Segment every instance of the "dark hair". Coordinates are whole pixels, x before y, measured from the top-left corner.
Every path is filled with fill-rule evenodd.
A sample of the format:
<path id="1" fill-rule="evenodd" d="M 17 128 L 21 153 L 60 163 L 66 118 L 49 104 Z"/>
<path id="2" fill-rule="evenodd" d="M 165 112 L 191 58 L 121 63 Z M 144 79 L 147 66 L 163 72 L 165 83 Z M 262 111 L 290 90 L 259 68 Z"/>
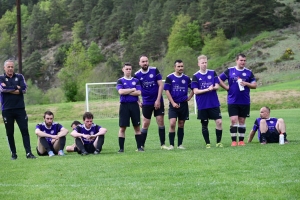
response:
<path id="1" fill-rule="evenodd" d="M 125 62 L 123 67 L 128 66 L 132 66 L 130 62 Z"/>
<path id="2" fill-rule="evenodd" d="M 93 119 L 93 114 L 90 112 L 85 112 L 83 116 L 83 120 L 88 119 Z"/>
<path id="3" fill-rule="evenodd" d="M 147 58 L 149 57 L 144 54 L 143 54 L 139 56 L 139 59 L 141 59 L 141 57 L 147 57 Z"/>
<path id="4" fill-rule="evenodd" d="M 75 125 L 77 126 L 81 124 L 79 121 L 73 121 L 71 125 L 71 128 L 74 124 Z"/>
<path id="5" fill-rule="evenodd" d="M 247 56 L 244 54 L 240 53 L 236 55 L 236 60 L 240 59 L 238 58 L 240 57 L 245 58 Z"/>
<path id="6" fill-rule="evenodd" d="M 44 119 L 46 115 L 52 115 L 54 118 L 54 114 L 50 111 L 46 111 L 44 114 Z"/>
<path id="7" fill-rule="evenodd" d="M 176 65 L 176 63 L 182 63 L 184 61 L 180 60 L 175 60 L 174 65 Z"/>

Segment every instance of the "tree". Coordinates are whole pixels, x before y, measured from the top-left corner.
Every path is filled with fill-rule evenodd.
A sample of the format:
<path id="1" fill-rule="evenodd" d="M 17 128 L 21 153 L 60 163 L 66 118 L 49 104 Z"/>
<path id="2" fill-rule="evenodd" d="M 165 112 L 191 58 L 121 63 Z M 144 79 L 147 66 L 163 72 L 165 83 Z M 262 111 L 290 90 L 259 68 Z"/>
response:
<path id="1" fill-rule="evenodd" d="M 28 79 L 37 80 L 42 74 L 41 70 L 43 65 L 41 58 L 41 54 L 37 51 L 34 51 L 30 56 L 30 57 L 25 60 L 23 69 L 24 73 L 23 71 L 24 76 Z"/>
<path id="2" fill-rule="evenodd" d="M 102 61 L 104 61 L 104 56 L 101 52 L 101 50 L 95 42 L 92 42 L 90 46 L 87 51 L 87 55 L 89 60 L 92 65 L 95 65 Z"/>
<path id="3" fill-rule="evenodd" d="M 64 68 L 62 68 L 58 75 L 58 77 L 60 80 L 62 85 L 62 89 L 64 90 L 67 101 L 73 101 L 71 102 L 77 101 L 84 100 L 85 88 L 85 84 L 87 81 L 92 69 L 91 65 L 88 61 L 87 55 L 85 50 L 83 46 L 80 42 L 76 42 L 78 43 L 73 43 L 68 52 L 67 53 L 67 57 L 64 64 Z"/>
<path id="4" fill-rule="evenodd" d="M 50 30 L 50 34 L 49 32 L 48 39 L 49 39 L 51 43 L 55 44 L 61 41 L 62 39 L 62 32 L 63 34 L 61 26 L 58 24 L 54 24 L 54 25 Z"/>
<path id="5" fill-rule="evenodd" d="M 77 21 L 79 22 L 75 22 L 73 27 L 72 30 L 73 39 L 74 43 L 77 43 L 82 41 L 85 35 L 85 29 L 83 21 Z"/>
<path id="6" fill-rule="evenodd" d="M 204 42 L 205 45 L 204 46 L 202 50 L 202 54 L 204 54 L 208 56 L 209 57 L 213 57 L 222 56 L 226 54 L 228 47 L 229 44 L 227 40 L 223 30 L 222 29 L 218 29 L 216 32 L 216 37 L 212 38 L 211 35 L 206 36 Z"/>

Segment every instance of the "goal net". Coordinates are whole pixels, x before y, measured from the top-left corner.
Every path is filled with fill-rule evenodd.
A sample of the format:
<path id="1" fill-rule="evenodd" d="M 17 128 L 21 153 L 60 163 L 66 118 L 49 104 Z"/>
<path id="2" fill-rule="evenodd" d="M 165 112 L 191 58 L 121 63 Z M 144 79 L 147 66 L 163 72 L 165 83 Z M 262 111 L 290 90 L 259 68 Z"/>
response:
<path id="1" fill-rule="evenodd" d="M 120 106 L 119 98 L 120 98 L 118 93 L 116 89 L 116 82 L 106 82 L 102 83 L 86 83 L 86 111 L 94 113 L 93 114 L 95 119 L 103 118 L 118 118 L 119 114 L 119 104 Z M 195 98 L 194 98 L 189 101 L 189 105 L 190 113 L 195 113 L 196 115 L 197 110 L 196 105 Z M 165 92 L 163 92 L 164 103 L 165 109 L 166 116 L 168 112 L 169 102 L 165 94 Z"/>

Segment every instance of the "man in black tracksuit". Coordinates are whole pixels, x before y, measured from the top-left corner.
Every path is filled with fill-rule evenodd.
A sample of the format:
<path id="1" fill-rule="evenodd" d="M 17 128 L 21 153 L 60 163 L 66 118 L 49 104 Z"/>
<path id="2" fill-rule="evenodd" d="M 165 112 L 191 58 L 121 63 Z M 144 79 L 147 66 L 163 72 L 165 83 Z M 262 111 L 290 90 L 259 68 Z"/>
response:
<path id="1" fill-rule="evenodd" d="M 11 157 L 12 161 L 17 159 L 16 148 L 14 138 L 14 124 L 15 119 L 19 127 L 23 139 L 23 143 L 26 153 L 26 157 L 31 159 L 36 157 L 31 153 L 30 138 L 28 128 L 28 118 L 25 110 L 24 95 L 22 94 L 26 93 L 27 86 L 24 78 L 22 74 L 18 74 L 14 73 L 14 61 L 10 60 L 4 61 L 4 74 L 0 76 L 0 80 L 1 104 L 3 120 L 5 124 L 6 132 L 12 156 Z"/>

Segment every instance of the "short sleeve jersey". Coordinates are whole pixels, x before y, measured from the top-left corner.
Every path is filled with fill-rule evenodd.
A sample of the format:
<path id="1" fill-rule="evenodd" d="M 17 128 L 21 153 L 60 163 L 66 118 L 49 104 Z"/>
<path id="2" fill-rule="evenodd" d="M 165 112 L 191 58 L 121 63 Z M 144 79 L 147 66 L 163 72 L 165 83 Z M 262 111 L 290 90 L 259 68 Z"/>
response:
<path id="1" fill-rule="evenodd" d="M 276 130 L 276 124 L 278 120 L 279 119 L 271 117 L 267 119 L 266 118 L 266 122 L 268 127 L 268 131 L 272 132 Z M 254 131 L 258 131 L 258 137 L 259 139 L 261 134 L 260 130 L 260 126 L 259 128 L 260 124 L 261 118 L 257 118 L 254 123 L 252 130 Z"/>
<path id="2" fill-rule="evenodd" d="M 121 77 L 123 78 L 118 79 L 116 88 L 117 90 L 122 89 L 129 89 L 136 88 L 136 90 L 141 90 L 141 87 L 138 79 L 134 78 L 126 79 L 125 77 Z M 123 103 L 137 102 L 138 100 L 138 96 L 134 96 L 127 94 L 129 95 L 120 95 L 120 102 Z"/>
<path id="3" fill-rule="evenodd" d="M 240 91 L 239 88 L 238 82 L 237 82 L 239 77 L 240 78 L 244 81 L 249 83 L 256 82 L 256 80 L 251 70 L 245 68 L 241 70 L 240 70 L 235 67 L 230 67 L 224 72 L 219 76 L 222 81 L 228 80 L 229 90 L 228 92 L 227 103 L 230 104 L 250 105 L 250 88 L 246 86 L 244 91 Z"/>
<path id="4" fill-rule="evenodd" d="M 94 135 L 98 133 L 101 127 L 101 126 L 94 124 L 93 123 L 90 129 L 87 129 L 84 124 L 80 124 L 82 125 L 78 125 L 74 130 L 75 130 L 79 133 L 86 135 Z M 89 140 L 83 137 L 81 137 L 82 140 L 84 144 L 92 144 L 96 139 L 96 138 L 93 140 Z"/>
<path id="5" fill-rule="evenodd" d="M 187 75 L 183 74 L 180 76 L 176 76 L 174 73 L 167 75 L 166 80 L 164 86 L 164 90 L 168 90 L 170 93 L 174 101 L 174 102 L 179 103 L 186 101 L 188 98 L 188 89 L 191 88 L 191 81 L 189 77 Z"/>
<path id="6" fill-rule="evenodd" d="M 141 69 L 136 72 L 134 77 L 138 79 L 140 81 L 142 98 L 143 102 L 143 105 L 154 105 L 155 102 L 157 98 L 159 85 L 158 85 L 157 81 L 162 80 L 162 77 L 159 71 L 156 67 L 153 67 L 149 66 L 147 71 L 145 72 Z M 162 96 L 161 98 L 161 103 L 162 101 Z"/>
<path id="7" fill-rule="evenodd" d="M 213 70 L 207 70 L 206 73 L 201 73 L 200 71 L 196 72 L 193 76 L 192 83 L 191 85 L 192 89 L 196 88 L 202 90 L 207 89 L 211 85 L 215 86 L 215 84 L 219 84 L 219 80 L 217 75 L 215 71 Z M 196 99 L 198 110 L 219 107 L 220 105 L 216 90 L 215 90 L 201 94 L 196 94 Z"/>
<path id="8" fill-rule="evenodd" d="M 51 135 L 57 135 L 63 127 L 62 125 L 56 122 L 53 122 L 50 128 L 47 127 L 45 123 L 46 122 L 41 122 L 43 123 L 40 123 L 36 125 L 36 129 L 38 129 L 43 132 Z M 50 143 L 51 145 L 51 142 L 52 138 L 48 137 L 45 137 L 49 145 Z"/>

